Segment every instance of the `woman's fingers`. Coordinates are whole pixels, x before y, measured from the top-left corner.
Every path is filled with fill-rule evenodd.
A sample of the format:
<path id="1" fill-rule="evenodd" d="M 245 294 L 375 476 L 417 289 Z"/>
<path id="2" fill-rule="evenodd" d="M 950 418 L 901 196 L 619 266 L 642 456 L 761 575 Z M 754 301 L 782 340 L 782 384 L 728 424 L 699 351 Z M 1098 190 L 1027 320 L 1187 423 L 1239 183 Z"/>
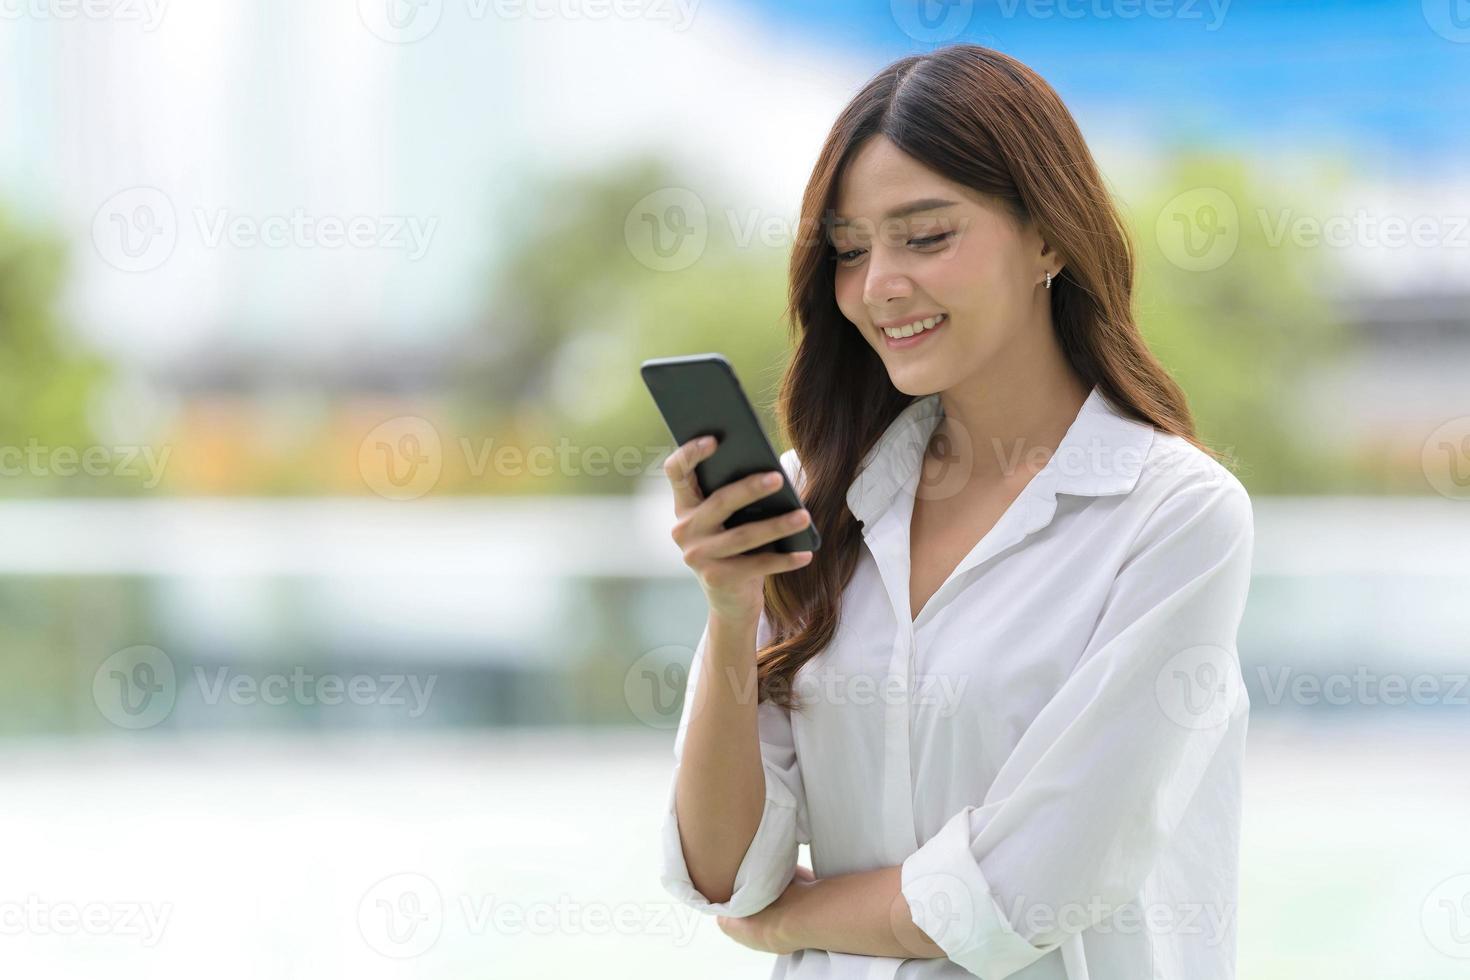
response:
<path id="1" fill-rule="evenodd" d="M 681 515 L 697 507 L 704 500 L 695 473 L 695 466 L 714 452 L 715 446 L 714 437 L 706 436 L 685 443 L 676 449 L 665 461 L 663 468 L 674 489 L 676 515 Z"/>
<path id="2" fill-rule="evenodd" d="M 779 469 L 753 474 L 722 487 L 705 498 L 699 487 L 694 468 L 715 451 L 718 442 L 711 436 L 681 444 L 665 461 L 664 470 L 674 490 L 676 518 L 670 533 L 686 564 L 697 573 L 712 609 L 751 611 L 753 620 L 761 607 L 764 577 L 789 572 L 812 561 L 812 553 L 751 552 L 759 546 L 789 536 L 811 522 L 805 511 L 748 523 L 735 528 L 725 528 L 725 521 L 739 509 L 782 489 L 786 475 Z"/>
<path id="3" fill-rule="evenodd" d="M 809 513 L 803 508 L 794 511 L 731 528 L 712 535 L 700 546 L 708 556 L 719 558 L 743 555 L 752 549 L 787 537 L 810 525 Z"/>
<path id="4" fill-rule="evenodd" d="M 748 505 L 779 491 L 784 482 L 784 476 L 780 471 L 773 470 L 754 473 L 721 487 L 703 501 L 692 521 L 703 534 L 715 534 L 725 530 L 727 521 L 735 512 Z"/>
<path id="5" fill-rule="evenodd" d="M 766 576 L 787 572 L 806 565 L 814 554 L 810 551 L 788 553 L 770 552 L 747 556 L 692 561 L 686 557 L 686 564 L 700 572 L 706 587 L 718 589 L 734 589 L 753 578 L 762 579 Z"/>

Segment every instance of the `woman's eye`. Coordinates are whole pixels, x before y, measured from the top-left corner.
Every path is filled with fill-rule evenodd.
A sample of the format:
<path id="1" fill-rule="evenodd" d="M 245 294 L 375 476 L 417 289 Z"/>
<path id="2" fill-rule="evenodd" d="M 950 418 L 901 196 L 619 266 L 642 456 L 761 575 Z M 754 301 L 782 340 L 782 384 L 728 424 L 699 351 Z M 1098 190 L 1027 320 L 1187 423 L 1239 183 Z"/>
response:
<path id="1" fill-rule="evenodd" d="M 909 241 L 909 245 L 929 246 L 938 244 L 951 237 L 952 232 L 948 232 L 926 238 L 912 239 Z"/>
<path id="2" fill-rule="evenodd" d="M 954 232 L 947 232 L 941 234 L 924 238 L 910 239 L 907 244 L 920 247 L 931 247 L 939 244 L 950 238 Z M 860 249 L 848 250 L 850 251 L 837 252 L 831 256 L 832 260 L 846 264 L 853 262 L 862 255 L 864 250 Z"/>

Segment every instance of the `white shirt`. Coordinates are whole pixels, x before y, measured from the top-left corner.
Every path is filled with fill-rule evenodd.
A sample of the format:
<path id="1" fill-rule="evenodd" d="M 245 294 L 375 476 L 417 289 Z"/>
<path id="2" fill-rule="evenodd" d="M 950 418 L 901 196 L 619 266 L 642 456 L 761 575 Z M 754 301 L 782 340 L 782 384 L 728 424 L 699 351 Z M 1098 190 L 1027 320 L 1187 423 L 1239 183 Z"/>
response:
<path id="1" fill-rule="evenodd" d="M 709 915 L 748 916 L 773 903 L 792 879 L 800 843 L 808 843 L 818 878 L 897 865 L 913 921 L 948 954 L 944 959 L 870 957 L 808 949 L 777 957 L 772 979 L 1013 977 L 1022 980 L 1223 980 L 1234 977 L 1241 771 L 1249 708 L 1235 647 L 1248 586 L 1253 535 L 1250 498 L 1232 473 L 1186 441 L 1125 417 L 1094 387 L 1054 455 L 910 621 L 910 525 L 923 451 L 943 412 L 937 393 L 911 402 L 866 456 L 846 499 L 863 526 L 861 560 L 843 595 L 833 642 L 798 671 L 795 690 L 807 707 L 796 713 L 762 702 L 757 720 L 766 777 L 766 808 L 727 903 L 711 903 L 693 887 L 684 861 L 671 784 L 664 814 L 662 884 L 677 899 Z M 708 632 L 706 627 L 691 664 L 683 716 L 674 742 L 675 782 Z M 780 461 L 800 491 L 800 463 L 789 449 Z M 757 643 L 769 642 L 771 627 L 762 613 Z"/>

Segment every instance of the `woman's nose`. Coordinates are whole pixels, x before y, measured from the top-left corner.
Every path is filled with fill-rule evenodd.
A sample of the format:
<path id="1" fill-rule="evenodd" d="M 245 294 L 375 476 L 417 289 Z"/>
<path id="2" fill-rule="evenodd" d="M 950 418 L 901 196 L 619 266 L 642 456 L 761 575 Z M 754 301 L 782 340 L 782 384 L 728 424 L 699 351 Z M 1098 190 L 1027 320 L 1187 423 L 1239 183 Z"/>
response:
<path id="1" fill-rule="evenodd" d="M 902 299 L 912 295 L 913 290 L 911 281 L 906 274 L 890 265 L 880 265 L 880 259 L 874 258 L 870 263 L 864 289 L 864 299 L 870 309 L 881 310 L 893 299 Z"/>

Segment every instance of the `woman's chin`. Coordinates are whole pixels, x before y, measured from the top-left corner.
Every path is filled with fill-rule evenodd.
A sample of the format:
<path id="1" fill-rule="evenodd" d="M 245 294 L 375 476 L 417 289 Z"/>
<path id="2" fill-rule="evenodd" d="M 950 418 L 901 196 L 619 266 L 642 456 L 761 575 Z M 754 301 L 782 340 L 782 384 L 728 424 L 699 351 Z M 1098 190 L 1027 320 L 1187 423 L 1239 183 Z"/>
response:
<path id="1" fill-rule="evenodd" d="M 944 385 L 936 378 L 931 376 L 931 372 L 920 370 L 900 370 L 890 372 L 890 380 L 894 387 L 905 394 L 914 397 L 921 397 L 944 390 Z"/>

